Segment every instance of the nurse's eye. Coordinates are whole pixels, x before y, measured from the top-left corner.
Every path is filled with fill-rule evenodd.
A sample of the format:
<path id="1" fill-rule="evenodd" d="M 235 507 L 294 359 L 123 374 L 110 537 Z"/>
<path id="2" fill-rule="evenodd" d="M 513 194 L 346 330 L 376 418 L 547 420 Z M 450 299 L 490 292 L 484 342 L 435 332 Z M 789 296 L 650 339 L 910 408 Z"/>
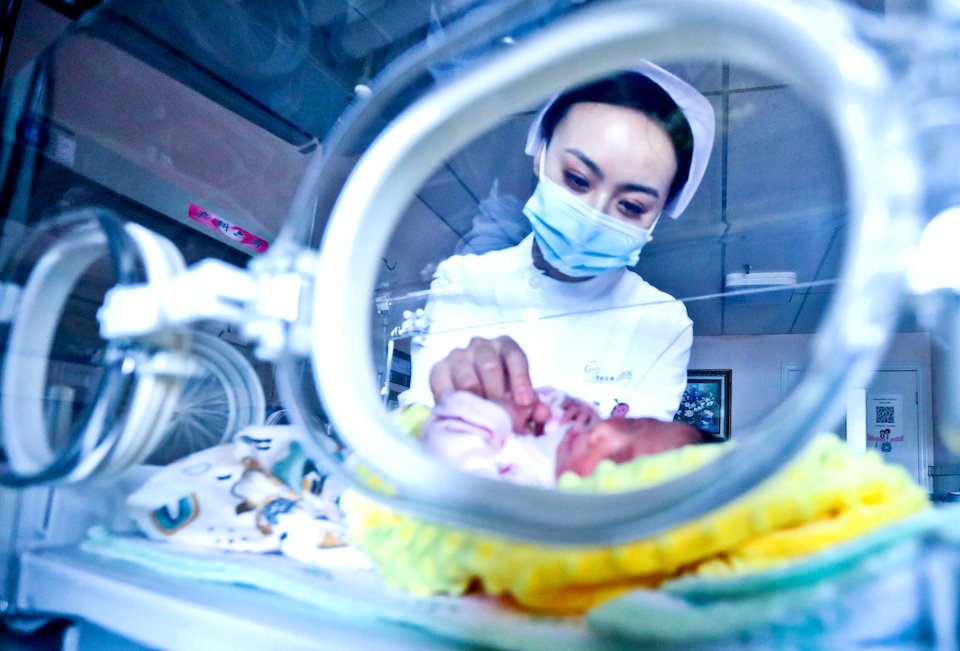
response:
<path id="1" fill-rule="evenodd" d="M 584 192 L 589 190 L 590 185 L 588 179 L 581 175 L 570 171 L 564 171 L 564 179 L 567 186 L 574 192 Z"/>
<path id="2" fill-rule="evenodd" d="M 635 219 L 640 218 L 646 211 L 646 207 L 642 204 L 632 201 L 622 201 L 618 203 L 618 209 L 623 216 Z"/>

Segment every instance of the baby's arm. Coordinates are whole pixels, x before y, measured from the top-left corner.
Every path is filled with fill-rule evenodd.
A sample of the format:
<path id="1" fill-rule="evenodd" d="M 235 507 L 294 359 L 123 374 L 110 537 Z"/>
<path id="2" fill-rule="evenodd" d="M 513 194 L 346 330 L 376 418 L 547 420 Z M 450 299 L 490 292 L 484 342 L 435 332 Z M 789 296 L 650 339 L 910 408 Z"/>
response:
<path id="1" fill-rule="evenodd" d="M 517 408 L 512 401 L 499 402 L 485 399 L 465 391 L 444 393 L 421 430 L 421 442 L 432 455 L 466 472 L 526 485 L 553 486 L 554 468 L 549 454 L 539 449 L 528 437 L 517 437 L 516 432 L 532 433 L 531 409 Z"/>
<path id="2" fill-rule="evenodd" d="M 616 463 L 624 463 L 639 456 L 650 455 L 687 445 L 704 442 L 699 430 L 683 423 L 658 421 L 650 418 L 609 418 L 598 422 L 586 432 L 571 428 L 558 447 L 556 459 L 556 476 L 568 471 L 584 476 L 591 475 L 601 460 L 610 460 Z"/>
<path id="3" fill-rule="evenodd" d="M 550 415 L 546 422 L 540 422 L 534 419 L 533 407 L 522 407 L 514 403 L 508 393 L 503 400 L 495 401 L 510 415 L 513 431 L 517 434 L 532 434 L 538 436 L 544 433 L 545 425 L 550 424 L 569 430 L 587 431 L 602 420 L 594 407 L 588 403 L 551 388 L 539 388 L 537 392 L 540 403 L 549 407 Z"/>
<path id="4" fill-rule="evenodd" d="M 484 458 L 495 453 L 503 447 L 505 439 L 511 435 L 511 421 L 508 413 L 495 403 L 467 392 L 450 392 L 443 395 L 422 428 L 421 439 L 427 449 L 439 457 L 460 467 L 468 463 L 465 459 Z"/>
<path id="5" fill-rule="evenodd" d="M 562 416 L 560 420 L 561 425 L 570 424 L 570 429 L 577 429 L 585 432 L 602 422 L 602 420 L 594 407 L 585 402 L 575 398 L 567 396 L 561 405 L 562 412 Z"/>
<path id="6" fill-rule="evenodd" d="M 612 448 L 620 450 L 620 454 L 629 458 L 615 459 L 621 461 L 629 460 L 638 456 L 649 455 L 691 444 L 703 442 L 700 431 L 685 423 L 660 421 L 652 418 L 611 418 L 603 421 L 596 426 L 594 431 L 600 436 L 607 438 Z"/>

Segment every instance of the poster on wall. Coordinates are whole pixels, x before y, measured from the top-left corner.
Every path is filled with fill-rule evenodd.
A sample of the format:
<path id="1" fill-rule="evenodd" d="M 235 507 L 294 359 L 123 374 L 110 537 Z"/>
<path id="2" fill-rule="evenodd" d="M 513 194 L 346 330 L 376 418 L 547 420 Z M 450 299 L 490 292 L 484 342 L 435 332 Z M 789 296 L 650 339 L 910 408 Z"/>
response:
<path id="1" fill-rule="evenodd" d="M 890 454 L 894 449 L 895 444 L 903 442 L 904 438 L 901 421 L 902 415 L 903 396 L 899 394 L 879 394 L 869 396 L 868 403 L 867 426 L 868 427 L 867 438 L 868 444 L 884 454 Z"/>

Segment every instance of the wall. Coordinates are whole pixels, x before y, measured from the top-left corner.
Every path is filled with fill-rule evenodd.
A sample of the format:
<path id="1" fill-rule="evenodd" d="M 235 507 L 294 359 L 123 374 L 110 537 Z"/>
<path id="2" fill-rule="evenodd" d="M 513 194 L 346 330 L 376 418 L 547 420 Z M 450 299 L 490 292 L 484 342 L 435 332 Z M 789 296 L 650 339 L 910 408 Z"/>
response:
<path id="1" fill-rule="evenodd" d="M 784 365 L 806 366 L 812 335 L 783 335 L 703 336 L 694 338 L 689 367 L 693 369 L 732 369 L 732 429 L 734 433 L 756 422 L 779 404 L 781 397 L 781 376 Z M 920 367 L 922 390 L 926 402 L 923 419 L 929 428 L 931 421 L 931 393 L 930 389 L 931 347 L 929 334 L 923 333 L 903 333 L 896 337 L 882 363 L 889 365 L 916 365 Z"/>
<path id="2" fill-rule="evenodd" d="M 948 394 L 947 376 L 951 361 L 951 352 L 956 360 L 958 354 L 951 350 L 947 343 L 934 337 L 931 346 L 931 364 L 933 415 L 936 431 L 938 431 L 937 424 L 946 420 L 950 415 L 951 400 L 956 400 Z M 934 441 L 934 456 L 937 469 L 933 479 L 934 493 L 942 493 L 956 490 L 960 482 L 960 453 L 951 450 L 938 435 Z M 954 413 L 960 413 L 960 409 L 954 408 Z"/>

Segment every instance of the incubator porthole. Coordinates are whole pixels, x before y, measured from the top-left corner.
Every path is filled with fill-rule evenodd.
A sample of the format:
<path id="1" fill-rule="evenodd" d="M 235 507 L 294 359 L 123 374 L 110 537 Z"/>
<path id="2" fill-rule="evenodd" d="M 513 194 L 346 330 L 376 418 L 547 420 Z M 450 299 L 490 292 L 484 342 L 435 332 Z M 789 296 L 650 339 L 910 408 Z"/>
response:
<path id="1" fill-rule="evenodd" d="M 4 324 L 5 353 L 2 367 L 3 482 L 18 485 L 65 479 L 77 481 L 105 471 L 113 472 L 142 460 L 155 441 L 156 431 L 165 423 L 190 364 L 178 356 L 189 340 L 183 332 L 171 331 L 153 341 L 127 339 L 101 340 L 96 314 L 109 288 L 167 276 L 183 268 L 182 258 L 165 242 L 137 225 L 123 224 L 112 212 L 101 209 L 80 209 L 37 225 L 22 247 L 8 253 L 3 260 L 3 291 L 16 305 Z M 83 332 L 83 338 L 61 336 L 66 321 L 71 332 Z"/>
<path id="2" fill-rule="evenodd" d="M 229 442 L 237 432 L 247 427 L 264 424 L 266 402 L 263 387 L 254 367 L 234 346 L 220 338 L 203 332 L 193 331 L 191 335 L 190 352 L 197 367 L 193 375 L 186 380 L 166 431 L 155 451 L 147 458 L 146 462 L 163 465 L 194 452 L 211 446 Z"/>
<path id="3" fill-rule="evenodd" d="M 870 0 L 448 0 L 316 2 L 112 1 L 90 9 L 5 89 L 0 226 L 0 510 L 8 527 L 0 560 L 1 636 L 47 617 L 64 619 L 70 644 L 254 648 L 339 646 L 542 648 L 670 647 L 880 644 L 956 646 L 953 588 L 959 527 L 948 501 L 960 501 L 960 406 L 960 278 L 949 264 L 960 147 L 958 24 L 935 2 L 904 17 L 899 3 Z M 923 210 L 936 215 L 916 249 Z M 873 618 L 872 600 L 894 617 Z M 903 428 L 916 415 L 917 437 Z"/>
<path id="4" fill-rule="evenodd" d="M 319 274 L 327 280 L 314 293 L 316 339 L 337 344 L 316 346 L 312 361 L 315 378 L 335 425 L 357 454 L 380 472 L 389 498 L 412 504 L 424 514 L 518 535 L 571 541 L 641 535 L 711 509 L 749 489 L 781 465 L 814 432 L 835 426 L 843 409 L 838 396 L 867 377 L 895 323 L 900 283 L 890 280 L 903 271 L 905 249 L 915 236 L 917 187 L 894 170 L 911 162 L 912 145 L 883 64 L 837 33 L 803 43 L 779 31 L 783 17 L 774 7 L 744 34 L 711 15 L 709 37 L 698 24 L 670 21 L 654 8 L 626 4 L 583 11 L 577 16 L 578 39 L 564 39 L 562 21 L 530 41 L 520 41 L 479 68 L 467 69 L 409 107 L 368 147 L 342 192 L 320 248 Z M 424 281 L 470 227 L 432 207 L 460 183 L 489 205 L 509 194 L 498 182 L 470 188 L 457 167 L 470 143 L 515 118 L 525 126 L 560 78 L 572 84 L 629 64 L 641 53 L 699 81 L 716 109 L 722 109 L 717 152 L 690 214 L 675 221 L 661 219 L 648 257 L 640 256 L 639 272 L 683 300 L 702 336 L 745 336 L 779 318 L 784 336 L 802 335 L 795 358 L 784 352 L 760 389 L 777 394 L 771 407 L 740 411 L 733 446 L 716 460 L 678 481 L 647 490 L 642 501 L 623 495 L 573 497 L 466 477 L 428 459 L 396 430 L 382 405 L 398 398 L 408 363 L 405 340 L 422 334 L 422 321 L 435 320 Z M 773 113 L 790 129 L 765 143 L 758 127 Z M 596 382 L 616 382 L 620 372 L 589 360 L 583 366 Z M 713 291 L 698 287 L 696 270 L 712 263 L 717 269 Z M 870 70 L 852 81 L 838 62 L 838 52 Z M 796 179 L 790 156 L 818 171 L 812 178 Z M 339 311 L 348 327 L 321 321 L 320 308 Z M 722 380 L 722 362 L 690 367 Z M 798 259 L 797 237 L 816 247 L 817 255 Z M 762 174 L 743 173 L 743 165 L 767 155 Z M 686 257 L 686 275 L 658 260 Z M 781 33 L 791 47 L 770 49 L 770 33 Z M 585 43 L 583 22 L 592 20 L 596 41 Z M 643 21 L 654 14 L 666 21 L 656 31 Z M 580 498 L 586 507 L 559 519 Z M 441 254 L 424 249 L 423 241 L 432 241 Z M 612 44 L 632 42 L 633 54 Z M 779 388 L 790 396 L 781 405 Z M 678 42 L 688 53 L 677 57 Z M 388 206 L 373 198 L 391 197 Z"/>

